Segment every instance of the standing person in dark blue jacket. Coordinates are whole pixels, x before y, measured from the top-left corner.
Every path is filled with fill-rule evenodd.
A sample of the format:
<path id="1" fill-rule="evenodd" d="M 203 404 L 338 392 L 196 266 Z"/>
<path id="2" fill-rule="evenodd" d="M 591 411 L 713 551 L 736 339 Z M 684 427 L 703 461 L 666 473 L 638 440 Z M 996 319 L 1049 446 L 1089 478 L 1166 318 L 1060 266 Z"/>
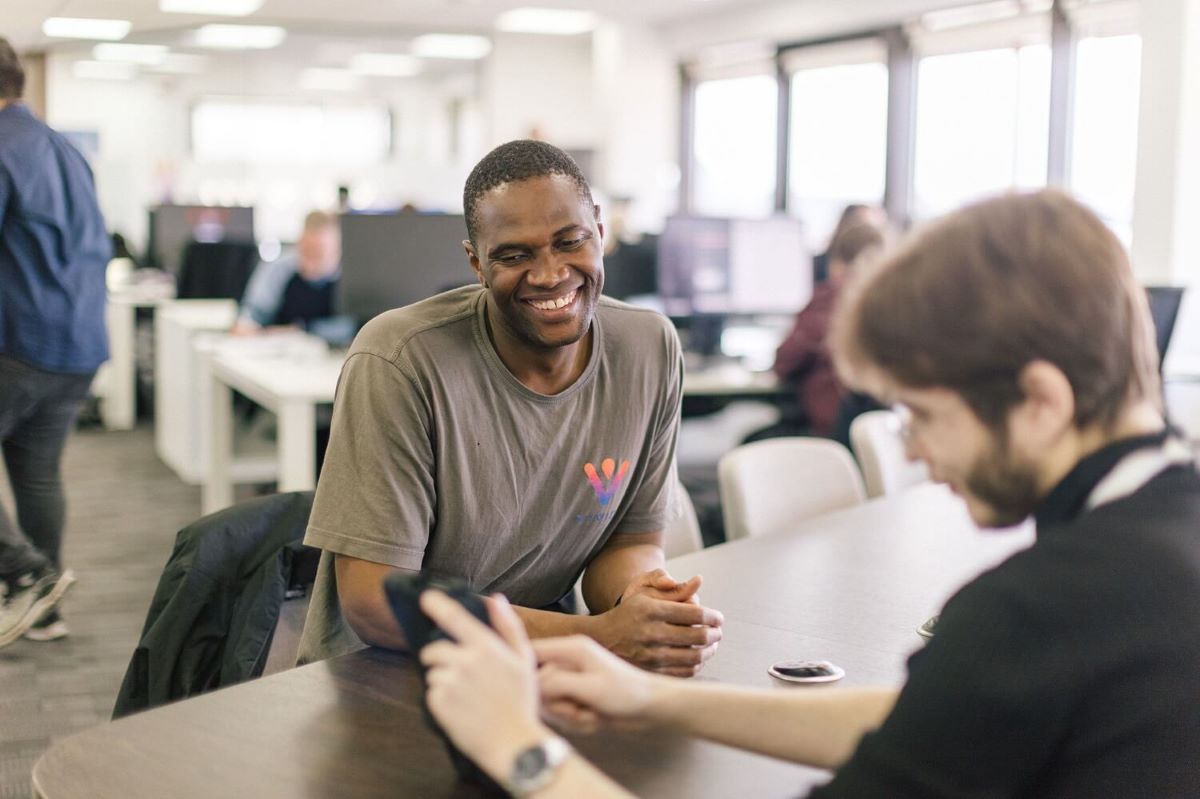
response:
<path id="1" fill-rule="evenodd" d="M 63 447 L 98 366 L 109 357 L 105 321 L 105 271 L 112 249 L 96 199 L 92 174 L 84 158 L 65 138 L 39 121 L 21 101 L 25 78 L 23 68 L 8 41 L 0 37 L 0 443 L 16 504 L 15 520 L 0 507 L 0 590 L 5 591 L 0 613 L 0 648 L 24 635 L 43 641 L 64 636 L 67 630 L 55 608 L 74 578 L 71 571 L 62 567 L 60 557 L 65 508 L 59 464 Z"/>

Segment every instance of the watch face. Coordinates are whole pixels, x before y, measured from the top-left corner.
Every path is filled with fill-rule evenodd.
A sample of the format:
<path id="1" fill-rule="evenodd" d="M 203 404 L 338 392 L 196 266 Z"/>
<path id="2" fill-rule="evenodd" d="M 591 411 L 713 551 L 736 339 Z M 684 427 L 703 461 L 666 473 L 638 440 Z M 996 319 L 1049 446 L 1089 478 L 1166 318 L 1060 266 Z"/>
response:
<path id="1" fill-rule="evenodd" d="M 547 754 L 543 746 L 535 746 L 527 749 L 518 756 L 513 767 L 513 776 L 515 780 L 528 780 L 537 776 L 548 766 Z"/>

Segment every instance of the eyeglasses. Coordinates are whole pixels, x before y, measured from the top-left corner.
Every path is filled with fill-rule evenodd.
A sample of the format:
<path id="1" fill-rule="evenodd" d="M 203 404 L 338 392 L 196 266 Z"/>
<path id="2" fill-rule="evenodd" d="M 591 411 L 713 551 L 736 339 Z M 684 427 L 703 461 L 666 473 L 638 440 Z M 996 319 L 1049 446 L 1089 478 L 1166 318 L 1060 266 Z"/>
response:
<path id="1" fill-rule="evenodd" d="M 912 444 L 918 432 L 915 428 L 917 423 L 914 418 L 913 412 L 906 404 L 895 402 L 890 407 L 895 425 L 895 431 L 906 446 Z"/>

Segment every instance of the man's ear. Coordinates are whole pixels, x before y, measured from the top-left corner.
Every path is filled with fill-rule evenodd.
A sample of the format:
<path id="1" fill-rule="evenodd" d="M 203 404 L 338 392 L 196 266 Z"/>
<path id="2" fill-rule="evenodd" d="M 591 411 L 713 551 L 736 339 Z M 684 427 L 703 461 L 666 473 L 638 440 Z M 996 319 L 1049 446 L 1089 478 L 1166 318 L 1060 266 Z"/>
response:
<path id="1" fill-rule="evenodd" d="M 1018 386 L 1024 398 L 1010 413 L 1010 430 L 1021 438 L 1033 451 L 1042 452 L 1057 439 L 1074 427 L 1075 405 L 1074 391 L 1067 376 L 1056 365 L 1044 360 L 1035 360 L 1026 365 L 1018 375 Z"/>
<path id="2" fill-rule="evenodd" d="M 487 282 L 480 259 L 479 259 L 474 246 L 469 239 L 464 239 L 462 244 L 467 255 L 469 263 L 479 282 L 483 287 L 487 288 Z"/>
<path id="3" fill-rule="evenodd" d="M 605 227 L 601 215 L 601 207 L 596 203 L 593 208 L 594 212 L 594 217 L 602 245 L 605 239 Z"/>

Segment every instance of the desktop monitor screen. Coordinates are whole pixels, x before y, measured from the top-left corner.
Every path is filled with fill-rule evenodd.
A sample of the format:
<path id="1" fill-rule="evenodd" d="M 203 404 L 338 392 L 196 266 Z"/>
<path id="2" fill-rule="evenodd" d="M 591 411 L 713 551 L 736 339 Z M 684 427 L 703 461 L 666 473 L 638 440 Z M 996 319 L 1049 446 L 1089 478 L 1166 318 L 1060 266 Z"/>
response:
<path id="1" fill-rule="evenodd" d="M 781 217 L 759 220 L 676 216 L 669 219 L 659 240 L 658 251 L 659 290 L 669 315 L 710 314 L 795 313 L 807 303 L 812 294 L 811 256 L 804 243 L 802 226 L 797 220 Z"/>
<path id="2" fill-rule="evenodd" d="M 402 213 L 397 214 L 346 214 L 341 216 L 342 244 L 341 277 L 338 292 L 338 311 L 364 322 L 384 311 L 410 304 L 451 288 L 475 282 L 462 243 L 467 234 L 463 215 Z"/>
<path id="3" fill-rule="evenodd" d="M 212 243 L 225 241 L 254 243 L 254 209 L 250 207 L 236 207 L 185 205 L 161 205 L 149 209 L 149 231 L 148 254 L 150 264 L 177 275 L 180 271 L 182 251 L 190 241 Z"/>

